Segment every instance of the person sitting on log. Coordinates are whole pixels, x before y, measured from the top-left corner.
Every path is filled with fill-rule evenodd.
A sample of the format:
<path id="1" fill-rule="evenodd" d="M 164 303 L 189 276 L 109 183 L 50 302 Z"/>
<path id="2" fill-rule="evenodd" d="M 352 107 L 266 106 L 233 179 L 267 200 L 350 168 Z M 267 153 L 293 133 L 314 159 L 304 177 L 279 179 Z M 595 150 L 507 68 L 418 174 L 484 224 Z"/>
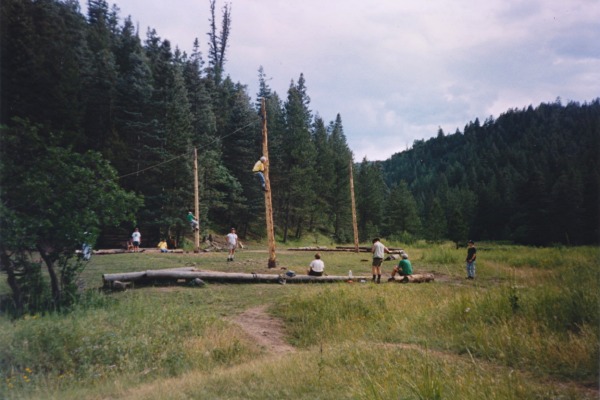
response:
<path id="1" fill-rule="evenodd" d="M 413 271 L 411 263 L 408 259 L 408 254 L 402 250 L 400 253 L 401 259 L 398 265 L 394 267 L 391 276 L 387 281 L 394 281 L 395 279 L 394 277 L 397 272 L 401 277 L 409 276 L 412 275 Z"/>
<path id="2" fill-rule="evenodd" d="M 310 263 L 309 268 L 307 271 L 307 275 L 314 276 L 322 276 L 324 271 L 324 263 L 321 259 L 320 253 L 316 253 L 314 257 L 316 258 Z"/>
<path id="3" fill-rule="evenodd" d="M 165 241 L 164 239 L 160 241 L 157 246 L 159 249 L 161 253 L 167 253 L 169 252 L 168 247 L 166 240 Z"/>

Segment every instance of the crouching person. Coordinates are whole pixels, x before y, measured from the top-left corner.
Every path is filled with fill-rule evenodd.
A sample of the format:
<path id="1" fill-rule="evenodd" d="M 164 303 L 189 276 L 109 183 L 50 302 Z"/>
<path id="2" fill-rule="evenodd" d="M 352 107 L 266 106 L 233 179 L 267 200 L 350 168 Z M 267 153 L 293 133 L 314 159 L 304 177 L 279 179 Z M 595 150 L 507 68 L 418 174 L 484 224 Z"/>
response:
<path id="1" fill-rule="evenodd" d="M 401 259 L 398 265 L 394 267 L 391 276 L 387 281 L 393 281 L 397 272 L 401 277 L 412 275 L 413 271 L 411 263 L 408 259 L 408 254 L 403 251 L 400 252 Z"/>

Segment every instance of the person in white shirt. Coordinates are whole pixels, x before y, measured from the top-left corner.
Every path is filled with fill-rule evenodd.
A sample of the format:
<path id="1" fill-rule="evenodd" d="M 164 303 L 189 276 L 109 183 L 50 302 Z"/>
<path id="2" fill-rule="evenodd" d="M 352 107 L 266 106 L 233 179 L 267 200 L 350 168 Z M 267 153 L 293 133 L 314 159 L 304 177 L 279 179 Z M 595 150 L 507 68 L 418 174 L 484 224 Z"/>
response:
<path id="1" fill-rule="evenodd" d="M 238 245 L 238 236 L 237 236 L 235 228 L 231 228 L 231 229 L 230 233 L 226 235 L 229 252 L 227 261 L 234 261 L 234 259 L 235 251 Z"/>
<path id="2" fill-rule="evenodd" d="M 310 267 L 307 272 L 308 275 L 313 276 L 322 276 L 324 271 L 324 263 L 321 259 L 320 253 L 316 253 L 315 255 L 315 259 L 310 263 L 309 267 Z"/>
<path id="3" fill-rule="evenodd" d="M 381 276 L 381 267 L 384 257 L 384 253 L 390 253 L 389 249 L 381 243 L 379 238 L 375 238 L 373 241 L 373 245 L 372 250 L 373 256 L 372 271 L 373 277 L 372 281 L 380 284 Z"/>
<path id="4" fill-rule="evenodd" d="M 135 229 L 131 236 L 132 240 L 133 248 L 133 252 L 139 252 L 139 247 L 141 244 L 141 234 L 138 228 L 135 228 Z"/>

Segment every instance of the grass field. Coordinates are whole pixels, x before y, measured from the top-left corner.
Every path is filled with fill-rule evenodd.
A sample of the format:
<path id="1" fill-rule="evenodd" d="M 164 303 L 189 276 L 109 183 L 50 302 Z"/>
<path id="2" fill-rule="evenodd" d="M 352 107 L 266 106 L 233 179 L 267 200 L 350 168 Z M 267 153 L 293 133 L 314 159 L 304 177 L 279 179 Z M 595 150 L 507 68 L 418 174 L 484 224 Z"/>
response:
<path id="1" fill-rule="evenodd" d="M 94 256 L 80 278 L 88 291 L 80 307 L 66 315 L 31 315 L 15 321 L 0 315 L 0 399 L 598 399 L 600 249 L 592 247 L 560 248 L 532 248 L 479 242 L 476 280 L 464 280 L 465 249 L 455 250 L 451 244 L 434 245 L 421 243 L 406 247 L 416 273 L 431 272 L 437 277 L 433 283 L 407 284 L 338 283 L 334 284 L 209 284 L 204 287 L 170 286 L 140 287 L 122 292 L 100 292 L 102 274 L 189 266 L 209 270 L 266 273 L 281 272 L 267 269 L 267 248 L 255 244 L 237 253 L 235 262 L 226 262 L 226 253 L 176 254 L 143 253 Z M 280 354 L 257 342 L 232 318 L 258 306 L 266 306 L 267 313 L 282 324 L 285 340 L 294 349 Z M 322 253 L 328 275 L 370 275 L 370 253 Z M 289 251 L 281 246 L 277 250 L 278 265 L 303 274 L 314 253 Z M 389 274 L 394 264 L 386 260 L 382 269 Z M 6 293 L 6 284 L 1 283 L 0 291 Z"/>

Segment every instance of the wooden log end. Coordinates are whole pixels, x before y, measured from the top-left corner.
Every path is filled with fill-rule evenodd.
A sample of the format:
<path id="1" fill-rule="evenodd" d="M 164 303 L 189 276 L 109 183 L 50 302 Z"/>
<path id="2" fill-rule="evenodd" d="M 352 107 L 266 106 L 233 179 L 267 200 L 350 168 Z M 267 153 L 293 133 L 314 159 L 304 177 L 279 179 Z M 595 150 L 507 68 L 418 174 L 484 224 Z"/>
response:
<path id="1" fill-rule="evenodd" d="M 124 291 L 133 283 L 129 282 L 113 281 L 111 284 L 111 288 L 114 290 L 119 291 Z"/>

